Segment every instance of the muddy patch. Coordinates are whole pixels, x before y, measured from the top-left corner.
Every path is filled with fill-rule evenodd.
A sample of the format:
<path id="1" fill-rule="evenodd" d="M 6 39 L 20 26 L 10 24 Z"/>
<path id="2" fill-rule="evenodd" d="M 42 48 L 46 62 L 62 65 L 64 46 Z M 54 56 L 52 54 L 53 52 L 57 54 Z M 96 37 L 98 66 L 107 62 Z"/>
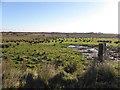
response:
<path id="1" fill-rule="evenodd" d="M 98 58 L 98 46 L 95 46 L 91 45 L 93 46 L 87 45 L 89 46 L 85 45 L 70 45 L 67 47 L 72 48 L 75 50 L 77 50 L 81 53 L 89 60 L 89 59 L 93 59 Z M 106 53 L 107 59 L 112 60 L 120 61 L 120 56 L 118 52 L 119 52 L 119 48 L 117 47 L 107 46 L 107 50 Z"/>

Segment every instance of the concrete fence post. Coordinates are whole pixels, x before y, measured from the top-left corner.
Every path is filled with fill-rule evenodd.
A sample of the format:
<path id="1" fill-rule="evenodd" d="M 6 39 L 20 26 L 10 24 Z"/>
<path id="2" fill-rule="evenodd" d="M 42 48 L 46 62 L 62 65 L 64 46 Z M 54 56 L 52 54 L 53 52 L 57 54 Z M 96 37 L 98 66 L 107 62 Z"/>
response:
<path id="1" fill-rule="evenodd" d="M 106 43 L 101 43 L 99 44 L 98 55 L 98 60 L 101 62 L 103 62 L 105 54 L 106 54 Z"/>

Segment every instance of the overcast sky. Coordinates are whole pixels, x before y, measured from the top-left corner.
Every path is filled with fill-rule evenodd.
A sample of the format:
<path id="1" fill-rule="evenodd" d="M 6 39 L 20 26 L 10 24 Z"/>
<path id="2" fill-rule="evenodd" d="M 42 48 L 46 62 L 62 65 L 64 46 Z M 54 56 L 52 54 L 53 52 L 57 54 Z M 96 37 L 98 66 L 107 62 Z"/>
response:
<path id="1" fill-rule="evenodd" d="M 98 2 L 94 2 L 94 0 L 93 1 L 93 2 L 69 2 L 6 2 L 8 1 L 0 3 L 0 7 L 2 5 L 2 31 L 16 31 L 21 32 L 19 31 L 30 32 L 93 32 L 112 33 L 118 33 L 118 1 L 116 0 L 102 1 L 104 0 Z"/>

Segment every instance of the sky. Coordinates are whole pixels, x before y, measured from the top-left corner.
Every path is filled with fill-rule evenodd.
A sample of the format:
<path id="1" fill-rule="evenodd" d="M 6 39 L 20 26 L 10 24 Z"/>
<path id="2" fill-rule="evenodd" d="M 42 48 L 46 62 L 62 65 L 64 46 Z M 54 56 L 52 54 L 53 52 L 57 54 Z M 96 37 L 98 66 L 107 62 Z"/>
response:
<path id="1" fill-rule="evenodd" d="M 116 1 L 108 0 L 110 1 L 92 2 L 48 2 L 4 2 L 0 3 L 0 6 L 2 6 L 2 18 L 1 31 L 6 31 L 25 32 L 93 32 L 112 33 L 118 33 L 118 2 Z"/>

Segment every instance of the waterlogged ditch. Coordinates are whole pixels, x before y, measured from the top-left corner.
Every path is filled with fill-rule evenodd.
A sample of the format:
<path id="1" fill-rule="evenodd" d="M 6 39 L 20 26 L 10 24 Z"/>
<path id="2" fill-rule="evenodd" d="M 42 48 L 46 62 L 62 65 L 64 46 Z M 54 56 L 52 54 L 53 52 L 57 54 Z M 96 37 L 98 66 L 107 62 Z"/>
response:
<path id="1" fill-rule="evenodd" d="M 94 59 L 98 57 L 98 46 L 88 45 L 70 45 L 67 47 L 74 49 L 72 50 L 76 50 L 83 54 L 88 60 L 90 59 Z M 108 60 L 111 60 L 120 61 L 120 56 L 118 52 L 119 52 L 119 47 L 107 46 L 106 55 Z"/>

